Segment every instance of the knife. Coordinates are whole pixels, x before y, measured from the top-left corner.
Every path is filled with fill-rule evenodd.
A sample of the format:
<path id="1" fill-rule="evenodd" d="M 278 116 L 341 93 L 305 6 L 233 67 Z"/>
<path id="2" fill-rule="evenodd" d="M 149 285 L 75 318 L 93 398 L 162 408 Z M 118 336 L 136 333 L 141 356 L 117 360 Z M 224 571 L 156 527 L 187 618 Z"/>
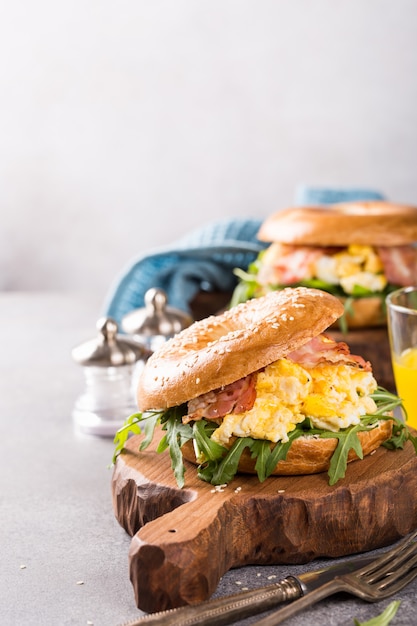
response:
<path id="1" fill-rule="evenodd" d="M 288 576 L 280 581 L 267 586 L 211 600 L 195 605 L 189 605 L 149 614 L 133 621 L 126 622 L 120 626 L 144 626 L 151 624 L 158 626 L 224 626 L 259 613 L 265 612 L 281 603 L 294 600 L 311 592 L 320 587 L 337 576 L 353 572 L 372 562 L 376 557 L 367 555 L 355 558 L 321 569 L 301 574 L 297 576 Z"/>

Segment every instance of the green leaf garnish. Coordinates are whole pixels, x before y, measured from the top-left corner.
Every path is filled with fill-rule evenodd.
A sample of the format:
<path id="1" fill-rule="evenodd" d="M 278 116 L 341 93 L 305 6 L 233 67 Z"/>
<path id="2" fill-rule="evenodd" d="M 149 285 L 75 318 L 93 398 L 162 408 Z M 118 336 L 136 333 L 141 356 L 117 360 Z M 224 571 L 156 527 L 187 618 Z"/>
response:
<path id="1" fill-rule="evenodd" d="M 166 434 L 161 440 L 157 448 L 157 452 L 162 452 L 168 447 L 171 460 L 171 464 L 177 483 L 180 488 L 184 486 L 185 480 L 185 468 L 181 448 L 187 441 L 193 438 L 193 431 L 191 425 L 182 423 L 181 418 L 184 413 L 179 406 L 170 410 L 168 417 L 167 414 L 161 420 L 163 430 L 166 430 Z"/>
<path id="2" fill-rule="evenodd" d="M 334 433 L 330 432 L 322 433 L 321 438 L 336 438 L 338 442 L 336 449 L 331 458 L 330 466 L 328 472 L 330 485 L 334 485 L 339 479 L 344 478 L 348 462 L 348 453 L 353 449 L 359 458 L 363 459 L 363 453 L 360 441 L 358 437 L 358 432 L 366 429 L 360 424 Z"/>
<path id="3" fill-rule="evenodd" d="M 265 469 L 265 473 L 267 477 L 271 475 L 279 461 L 285 460 L 289 449 L 293 441 L 297 438 L 307 433 L 301 428 L 301 427 L 296 428 L 288 434 L 288 442 L 283 443 L 281 442 L 276 443 L 267 461 Z"/>
<path id="4" fill-rule="evenodd" d="M 141 424 L 145 424 L 143 430 L 145 434 L 145 439 L 142 443 L 140 449 L 143 450 L 148 446 L 153 437 L 154 429 L 160 418 L 162 412 L 138 412 L 128 417 L 120 429 L 116 433 L 114 439 L 115 447 L 112 460 L 113 465 L 123 449 L 128 439 L 131 434 L 138 435 L 142 433 Z"/>
<path id="5" fill-rule="evenodd" d="M 224 457 L 227 452 L 227 449 L 211 439 L 210 436 L 217 426 L 216 424 L 210 423 L 205 420 L 199 420 L 194 423 L 193 428 L 193 434 L 195 442 L 195 447 L 197 450 L 197 455 L 196 453 L 197 460 L 201 457 L 208 461 L 215 461 Z"/>
<path id="6" fill-rule="evenodd" d="M 247 447 L 251 448 L 252 443 L 254 440 L 249 437 L 236 439 L 224 458 L 214 466 L 213 476 L 210 482 L 215 485 L 228 484 L 233 479 L 237 472 L 239 461 L 244 449 Z"/>
<path id="7" fill-rule="evenodd" d="M 266 440 L 254 440 L 251 450 L 252 454 L 251 453 L 252 458 L 256 458 L 255 468 L 259 481 L 262 482 L 267 478 L 267 471 L 268 461 L 271 456 L 271 449 L 270 442 Z"/>

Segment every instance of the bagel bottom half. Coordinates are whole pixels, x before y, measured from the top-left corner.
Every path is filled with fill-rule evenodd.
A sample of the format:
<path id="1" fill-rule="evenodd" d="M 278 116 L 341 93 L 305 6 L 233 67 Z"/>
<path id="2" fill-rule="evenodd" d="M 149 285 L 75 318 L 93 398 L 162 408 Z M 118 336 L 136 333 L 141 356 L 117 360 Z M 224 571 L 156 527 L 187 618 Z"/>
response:
<path id="1" fill-rule="evenodd" d="M 301 436 L 293 441 L 285 460 L 280 460 L 271 475 L 305 475 L 323 472 L 329 469 L 331 458 L 338 444 L 337 438 L 320 438 L 312 436 Z M 360 440 L 364 457 L 370 454 L 392 436 L 393 420 L 380 420 L 377 425 L 368 430 L 359 432 L 358 436 Z M 255 465 L 257 459 L 252 459 L 249 451 L 245 449 L 241 457 L 238 468 L 238 473 L 256 474 Z M 192 441 L 190 440 L 181 448 L 184 458 L 195 465 L 199 465 L 196 458 Z M 348 456 L 348 463 L 359 458 L 352 449 Z"/>
<path id="2" fill-rule="evenodd" d="M 345 311 L 344 318 L 349 329 L 358 328 L 363 328 L 380 327 L 386 325 L 386 310 L 384 304 L 383 298 L 379 296 L 363 296 L 365 297 L 356 298 L 349 300 L 348 310 Z M 339 320 L 332 325 L 336 327 L 341 324 Z M 342 303 L 345 305 L 347 299 L 341 299 Z"/>

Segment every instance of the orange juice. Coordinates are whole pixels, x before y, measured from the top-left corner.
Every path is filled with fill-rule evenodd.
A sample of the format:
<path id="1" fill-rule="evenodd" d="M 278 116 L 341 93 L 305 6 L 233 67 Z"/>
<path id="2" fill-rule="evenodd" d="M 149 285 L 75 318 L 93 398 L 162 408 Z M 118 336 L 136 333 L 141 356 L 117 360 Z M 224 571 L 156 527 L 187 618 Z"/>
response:
<path id="1" fill-rule="evenodd" d="M 398 394 L 403 401 L 404 406 L 407 412 L 407 424 L 412 427 L 417 429 L 417 346 L 406 350 L 399 356 L 395 356 L 393 360 L 393 370 Z"/>

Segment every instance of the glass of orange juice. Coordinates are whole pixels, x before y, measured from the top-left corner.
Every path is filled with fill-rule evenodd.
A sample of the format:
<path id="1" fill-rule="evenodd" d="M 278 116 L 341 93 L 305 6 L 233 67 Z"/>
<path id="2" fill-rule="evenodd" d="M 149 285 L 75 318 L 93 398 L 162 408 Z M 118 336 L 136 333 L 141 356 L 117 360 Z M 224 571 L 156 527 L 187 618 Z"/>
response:
<path id="1" fill-rule="evenodd" d="M 393 370 L 398 395 L 402 398 L 404 407 L 406 411 L 406 423 L 417 430 L 417 287 L 404 287 L 390 294 L 386 299 L 388 328 Z"/>

